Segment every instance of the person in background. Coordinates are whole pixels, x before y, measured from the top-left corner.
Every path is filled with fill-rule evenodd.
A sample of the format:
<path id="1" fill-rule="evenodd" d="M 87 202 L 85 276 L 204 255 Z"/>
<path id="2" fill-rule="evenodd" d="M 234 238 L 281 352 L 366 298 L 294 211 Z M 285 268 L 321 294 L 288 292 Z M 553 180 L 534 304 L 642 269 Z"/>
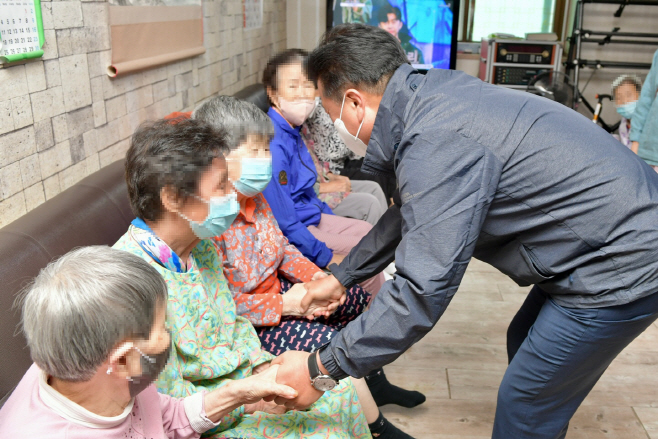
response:
<path id="1" fill-rule="evenodd" d="M 403 23 L 401 17 L 401 13 L 400 8 L 388 5 L 383 7 L 378 10 L 378 26 L 392 35 L 399 41 L 402 48 L 406 55 L 409 62 L 413 64 L 424 64 L 424 59 L 422 51 L 411 43 L 411 37 L 408 35 L 401 34 L 400 31 L 403 27 Z"/>
<path id="2" fill-rule="evenodd" d="M 338 263 L 373 227 L 364 221 L 334 215 L 330 207 L 319 199 L 314 188 L 318 178 L 312 158 L 301 137 L 300 127 L 314 108 L 315 85 L 307 78 L 303 65 L 307 53 L 300 49 L 290 49 L 276 55 L 270 59 L 263 73 L 263 80 L 271 107 L 267 113 L 274 126 L 274 136 L 270 144 L 272 159 L 272 180 L 263 192 L 284 235 L 309 259 L 322 269 L 333 263 Z M 371 295 L 376 295 L 384 281 L 384 275 L 380 273 L 361 284 Z M 380 204 L 373 195 L 373 203 Z M 371 207 L 360 206 L 370 212 Z"/>
<path id="3" fill-rule="evenodd" d="M 631 145 L 630 137 L 631 119 L 635 110 L 642 86 L 641 80 L 636 75 L 621 75 L 612 83 L 612 96 L 615 103 L 617 112 L 622 118 L 619 127 L 619 139 L 621 143 L 630 149 Z"/>
<path id="4" fill-rule="evenodd" d="M 164 367 L 171 352 L 171 338 L 165 327 L 167 296 L 167 286 L 157 270 L 139 257 L 103 245 L 76 249 L 54 261 L 41 271 L 22 296 L 22 327 L 34 362 L 0 411 L 0 438 L 83 438 L 122 439 L 126 437 L 160 439 L 185 439 L 198 438 L 209 429 L 215 428 L 223 417 L 240 406 L 251 412 L 263 398 L 272 396 L 295 397 L 294 389 L 276 383 L 277 366 L 209 392 L 201 389 L 181 399 L 158 393 L 152 382 Z"/>
<path id="5" fill-rule="evenodd" d="M 367 24 L 371 18 L 372 14 L 373 4 L 372 0 L 363 0 L 348 2 L 336 0 L 335 1 L 340 10 L 341 23 L 358 23 Z M 334 11 L 336 11 L 336 4 L 334 7 Z"/>
<path id="6" fill-rule="evenodd" d="M 357 181 L 372 181 L 377 183 L 383 192 L 385 198 L 390 206 L 390 200 L 395 197 L 396 184 L 395 179 L 388 176 L 365 173 L 360 170 L 363 163 L 363 157 L 356 154 L 347 147 L 338 134 L 331 119 L 322 105 L 320 99 L 316 98 L 316 108 L 303 124 L 301 132 L 304 141 L 311 152 L 317 157 L 319 164 L 325 172 L 346 178 L 353 183 Z M 331 202 L 324 200 L 331 206 Z"/>
<path id="7" fill-rule="evenodd" d="M 231 225 L 239 210 L 237 196 L 228 181 L 224 156 L 228 151 L 226 134 L 198 120 L 178 119 L 173 122 L 164 120 L 144 124 L 134 133 L 126 158 L 126 179 L 131 206 L 137 217 L 114 247 L 136 255 L 149 263 L 165 280 L 169 293 L 167 304 L 167 327 L 171 333 L 174 348 L 167 364 L 155 383 L 159 390 L 177 398 L 189 396 L 202 390 L 211 391 L 267 371 L 274 356 L 264 351 L 251 323 L 237 314 L 236 305 L 226 282 L 216 244 L 211 238 L 221 235 Z M 369 437 L 370 433 L 354 387 L 349 380 L 344 380 L 309 410 L 282 412 L 281 406 L 263 401 L 256 406 L 240 406 L 224 414 L 219 425 L 206 434 L 216 438 L 235 437 L 250 438 L 268 436 L 295 438 L 300 430 L 311 432 L 308 437 L 320 439 L 330 436 L 343 439 Z M 276 380 L 283 385 L 290 380 L 289 375 L 277 373 Z"/>
<path id="8" fill-rule="evenodd" d="M 658 91 L 658 51 L 656 51 L 653 58 L 652 66 L 646 78 L 638 101 L 633 116 L 630 134 L 630 139 L 632 143 L 631 149 L 641 158 L 651 166 L 658 173 L 658 99 L 655 98 Z"/>
<path id="9" fill-rule="evenodd" d="M 266 187 L 271 178 L 271 158 L 268 145 L 275 131 L 269 117 L 253 104 L 227 96 L 218 96 L 204 103 L 194 111 L 193 118 L 207 122 L 217 129 L 226 132 L 231 151 L 227 156 L 229 179 L 238 193 L 240 211 L 227 231 L 214 238 L 222 261 L 223 271 L 237 306 L 237 312 L 253 324 L 264 348 L 275 356 L 291 349 L 312 352 L 329 341 L 348 323 L 364 311 L 370 300 L 370 295 L 357 285 L 346 291 L 346 301 L 329 316 L 309 321 L 301 306 L 301 300 L 306 294 L 304 283 L 327 276 L 322 270 L 306 258 L 283 236 L 266 201 L 260 192 Z M 364 379 L 353 380 L 372 435 L 381 438 L 410 438 L 383 417 L 377 406 L 392 403 L 408 407 L 414 406 L 426 400 L 422 394 L 394 386 L 387 381 L 382 368 L 370 372 Z"/>

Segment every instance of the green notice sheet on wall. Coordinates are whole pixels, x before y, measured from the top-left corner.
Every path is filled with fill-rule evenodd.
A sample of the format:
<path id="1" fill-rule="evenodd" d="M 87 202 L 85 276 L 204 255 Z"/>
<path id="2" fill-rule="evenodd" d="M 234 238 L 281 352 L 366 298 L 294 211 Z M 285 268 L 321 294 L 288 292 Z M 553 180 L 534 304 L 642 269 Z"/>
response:
<path id="1" fill-rule="evenodd" d="M 32 58 L 37 58 L 43 55 L 44 34 L 42 21 L 40 0 L 0 0 L 0 63 L 9 63 Z"/>

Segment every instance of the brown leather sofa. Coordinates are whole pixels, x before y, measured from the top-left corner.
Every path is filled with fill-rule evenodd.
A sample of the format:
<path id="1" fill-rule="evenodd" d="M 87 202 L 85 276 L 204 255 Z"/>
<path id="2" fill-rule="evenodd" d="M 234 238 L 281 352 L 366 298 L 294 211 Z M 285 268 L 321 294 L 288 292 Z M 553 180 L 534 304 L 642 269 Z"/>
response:
<path id="1" fill-rule="evenodd" d="M 131 211 L 124 179 L 124 162 L 120 160 L 92 174 L 0 230 L 0 319 L 0 407 L 31 364 L 30 354 L 18 325 L 20 321 L 20 309 L 13 306 L 19 292 L 51 261 L 77 247 L 92 245 L 113 245 L 119 237 L 123 235 L 134 216 Z M 253 103 L 265 112 L 269 106 L 264 89 L 259 83 L 241 90 L 235 96 Z"/>

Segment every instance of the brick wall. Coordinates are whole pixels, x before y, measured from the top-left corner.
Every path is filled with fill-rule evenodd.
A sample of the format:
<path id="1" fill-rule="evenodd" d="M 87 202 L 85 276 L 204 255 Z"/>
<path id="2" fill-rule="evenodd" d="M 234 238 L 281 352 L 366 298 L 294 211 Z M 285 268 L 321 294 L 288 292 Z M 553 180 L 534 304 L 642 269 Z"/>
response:
<path id="1" fill-rule="evenodd" d="M 0 69 L 0 228 L 74 184 L 85 176 L 122 157 L 129 146 L 129 136 L 143 120 L 159 118 L 173 111 L 190 110 L 201 101 L 216 93 L 231 94 L 246 86 L 257 82 L 268 58 L 286 46 L 286 19 L 285 0 L 264 0 L 263 28 L 243 31 L 241 0 L 204 0 L 204 41 L 207 51 L 200 56 L 112 80 L 105 74 L 111 55 L 106 2 L 70 1 L 41 1 L 46 41 L 42 59 L 25 64 Z"/>

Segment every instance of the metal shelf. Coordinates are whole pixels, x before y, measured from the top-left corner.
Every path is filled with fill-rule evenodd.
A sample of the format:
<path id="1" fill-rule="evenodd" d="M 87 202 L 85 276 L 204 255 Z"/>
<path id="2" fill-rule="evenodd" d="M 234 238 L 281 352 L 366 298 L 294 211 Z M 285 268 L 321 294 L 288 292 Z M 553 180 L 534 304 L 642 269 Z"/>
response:
<path id="1" fill-rule="evenodd" d="M 620 6 L 612 15 L 617 18 L 621 17 L 625 8 L 632 6 L 658 6 L 658 0 L 577 0 L 576 11 L 572 33 L 569 39 L 570 46 L 566 64 L 566 73 L 572 75 L 574 90 L 574 108 L 581 102 L 588 108 L 593 108 L 580 93 L 579 86 L 580 70 L 585 67 L 602 68 L 647 69 L 651 69 L 651 63 L 643 63 L 608 60 L 594 60 L 581 58 L 581 47 L 583 43 L 596 43 L 600 45 L 610 44 L 641 45 L 658 45 L 658 33 L 624 32 L 619 32 L 620 28 L 616 27 L 610 31 L 603 31 L 584 29 L 583 24 L 585 9 L 585 4 L 603 4 L 616 5 Z M 607 127 L 604 121 L 599 118 L 600 125 Z M 604 38 L 591 38 L 597 35 Z"/>

